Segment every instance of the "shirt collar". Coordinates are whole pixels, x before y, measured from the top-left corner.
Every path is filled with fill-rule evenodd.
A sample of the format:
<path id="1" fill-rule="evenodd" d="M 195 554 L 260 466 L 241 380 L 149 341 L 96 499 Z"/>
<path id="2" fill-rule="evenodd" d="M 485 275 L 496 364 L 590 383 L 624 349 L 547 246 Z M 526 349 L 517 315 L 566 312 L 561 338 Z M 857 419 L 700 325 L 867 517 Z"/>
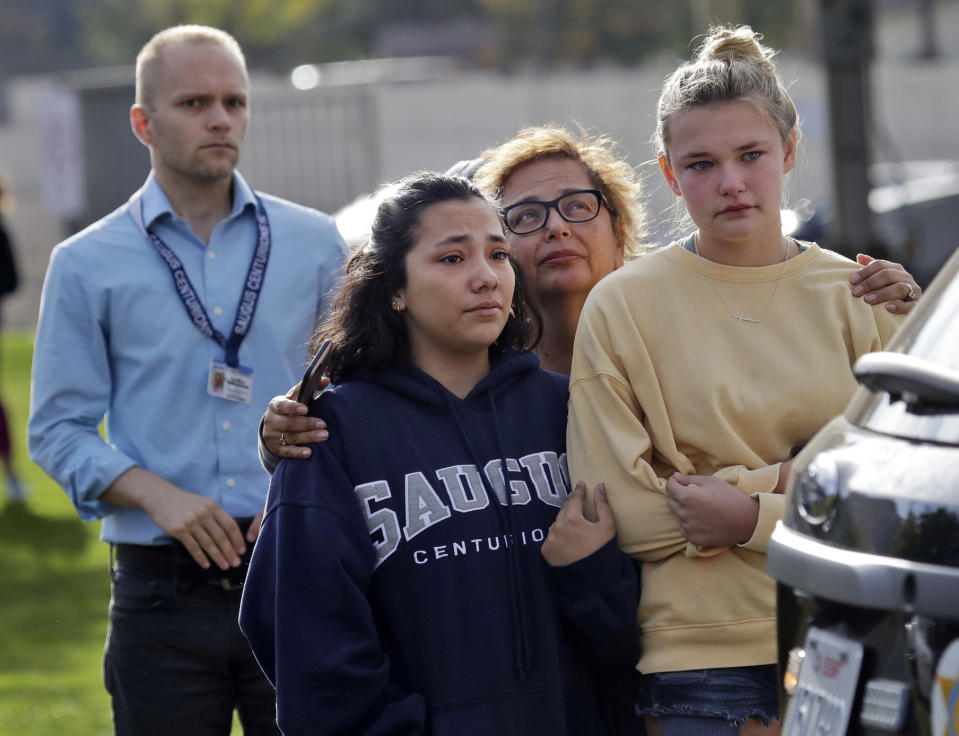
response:
<path id="1" fill-rule="evenodd" d="M 145 184 L 140 191 L 142 202 L 143 225 L 147 228 L 151 227 L 157 219 L 164 215 L 174 216 L 175 214 L 165 193 L 156 180 L 154 172 L 151 170 Z M 233 205 L 229 218 L 237 216 L 248 207 L 256 208 L 256 200 L 253 190 L 238 171 L 233 171 Z"/>

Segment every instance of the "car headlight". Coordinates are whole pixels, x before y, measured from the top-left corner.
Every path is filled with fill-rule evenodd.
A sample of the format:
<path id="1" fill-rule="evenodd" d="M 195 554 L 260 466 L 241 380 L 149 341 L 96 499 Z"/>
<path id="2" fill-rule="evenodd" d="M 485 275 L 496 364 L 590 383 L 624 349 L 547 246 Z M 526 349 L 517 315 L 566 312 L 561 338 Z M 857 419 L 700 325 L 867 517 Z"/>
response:
<path id="1" fill-rule="evenodd" d="M 797 480 L 795 490 L 795 500 L 797 509 L 802 518 L 812 526 L 820 527 L 824 532 L 828 531 L 836 511 L 836 504 L 839 494 L 839 471 L 837 463 L 826 453 L 815 457 L 802 472 Z"/>

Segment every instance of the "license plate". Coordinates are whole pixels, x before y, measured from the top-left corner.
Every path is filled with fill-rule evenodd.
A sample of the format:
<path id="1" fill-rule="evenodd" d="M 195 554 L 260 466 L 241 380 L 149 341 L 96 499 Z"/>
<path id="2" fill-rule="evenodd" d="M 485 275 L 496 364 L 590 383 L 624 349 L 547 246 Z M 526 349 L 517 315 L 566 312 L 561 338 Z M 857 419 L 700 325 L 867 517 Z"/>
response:
<path id="1" fill-rule="evenodd" d="M 861 644 L 814 627 L 809 629 L 804 646 L 805 656 L 800 667 L 796 689 L 787 709 L 782 736 L 843 736 L 848 726 L 863 656 L 863 648 Z"/>

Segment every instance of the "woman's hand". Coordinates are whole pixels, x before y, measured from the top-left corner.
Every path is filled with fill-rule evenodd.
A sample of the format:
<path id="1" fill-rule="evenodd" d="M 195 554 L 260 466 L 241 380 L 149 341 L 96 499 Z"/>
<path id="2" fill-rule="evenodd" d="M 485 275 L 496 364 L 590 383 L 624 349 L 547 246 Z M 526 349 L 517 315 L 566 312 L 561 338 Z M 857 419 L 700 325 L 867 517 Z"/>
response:
<path id="1" fill-rule="evenodd" d="M 694 545 L 702 547 L 728 547 L 747 542 L 753 536 L 759 515 L 759 502 L 734 486 L 711 475 L 687 475 L 677 472 L 668 479 L 666 488 L 668 493 L 667 504 L 679 523 L 683 536 Z"/>
<path id="2" fill-rule="evenodd" d="M 293 400 L 300 385 L 296 384 L 285 395 L 272 398 L 263 419 L 261 436 L 268 449 L 276 456 L 286 458 L 309 458 L 312 451 L 304 445 L 315 442 L 325 442 L 329 437 L 326 424 L 322 419 L 307 416 L 308 410 L 307 405 Z M 320 384 L 320 388 L 325 388 L 329 383 L 329 379 L 324 377 Z"/>
<path id="3" fill-rule="evenodd" d="M 586 487 L 584 482 L 578 481 L 549 529 L 548 535 L 541 548 L 541 553 L 548 564 L 555 567 L 568 565 L 592 554 L 601 548 L 616 535 L 616 524 L 606 497 L 605 486 L 601 483 L 594 488 L 595 515 L 591 519 L 586 513 L 584 506 Z"/>
<path id="4" fill-rule="evenodd" d="M 899 264 L 884 260 L 877 260 L 865 254 L 857 254 L 856 261 L 864 267 L 850 276 L 853 296 L 864 298 L 870 304 L 886 303 L 886 309 L 896 314 L 908 314 L 922 295 L 922 290 L 912 276 Z"/>

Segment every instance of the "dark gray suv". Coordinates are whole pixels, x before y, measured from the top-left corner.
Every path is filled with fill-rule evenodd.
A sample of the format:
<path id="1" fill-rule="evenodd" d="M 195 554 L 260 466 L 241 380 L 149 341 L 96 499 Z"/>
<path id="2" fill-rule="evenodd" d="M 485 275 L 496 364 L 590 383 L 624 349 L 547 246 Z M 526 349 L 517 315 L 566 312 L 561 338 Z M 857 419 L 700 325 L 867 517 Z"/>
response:
<path id="1" fill-rule="evenodd" d="M 769 550 L 768 570 L 778 582 L 780 671 L 783 676 L 784 736 L 823 736 L 896 734 L 954 736 L 959 732 L 959 255 L 957 251 L 946 263 L 886 351 L 862 357 L 854 368 L 861 386 L 844 413 L 819 432 L 798 455 L 792 469 L 786 514 L 774 533 Z"/>

